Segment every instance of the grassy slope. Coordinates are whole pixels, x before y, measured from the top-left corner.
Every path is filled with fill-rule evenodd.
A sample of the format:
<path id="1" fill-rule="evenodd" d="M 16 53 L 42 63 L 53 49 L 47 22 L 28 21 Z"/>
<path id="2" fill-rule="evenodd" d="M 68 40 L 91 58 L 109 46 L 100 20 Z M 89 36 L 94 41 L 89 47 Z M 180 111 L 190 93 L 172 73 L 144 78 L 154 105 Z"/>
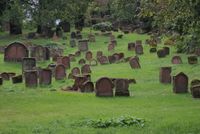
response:
<path id="1" fill-rule="evenodd" d="M 109 65 L 92 67 L 92 80 L 95 81 L 100 77 L 104 76 L 126 78 L 134 78 L 137 80 L 137 84 L 129 86 L 132 96 L 127 98 L 120 97 L 108 98 L 98 98 L 93 94 L 85 94 L 69 92 L 63 92 L 59 90 L 56 92 L 50 92 L 49 89 L 58 89 L 63 86 L 67 86 L 73 83 L 69 80 L 58 82 L 53 81 L 53 85 L 45 88 L 29 89 L 25 89 L 24 84 L 14 85 L 9 82 L 4 83 L 4 85 L 0 87 L 0 133 L 22 134 L 35 133 L 68 133 L 72 134 L 83 133 L 94 133 L 103 134 L 107 133 L 111 134 L 140 133 L 171 133 L 200 133 L 199 123 L 200 115 L 200 101 L 192 98 L 190 94 L 183 94 L 177 95 L 172 93 L 172 85 L 163 85 L 159 83 L 159 68 L 163 66 L 173 66 L 173 75 L 181 71 L 185 72 L 189 76 L 190 80 L 200 77 L 199 64 L 192 66 L 187 64 L 187 55 L 181 55 L 183 61 L 183 65 L 171 65 L 170 61 L 172 56 L 175 55 L 173 47 L 172 50 L 171 55 L 163 59 L 158 59 L 156 55 L 148 53 L 149 47 L 145 45 L 145 54 L 140 57 L 142 69 L 140 70 L 132 70 L 128 63 L 124 63 Z M 98 129 L 80 127 L 80 128 L 71 127 L 70 124 L 76 121 L 87 118 L 94 119 L 116 117 L 122 116 L 123 115 L 131 115 L 143 118 L 147 120 L 144 128 L 131 127 L 125 128 L 120 128 Z M 127 43 L 139 39 L 145 40 L 148 36 L 142 35 L 131 34 L 125 36 L 123 40 L 118 40 L 118 45 L 115 52 L 125 52 L 125 56 L 133 56 L 135 53 L 127 51 Z M 90 50 L 94 52 L 101 50 L 107 55 L 110 53 L 107 50 L 107 46 L 108 38 L 99 36 L 101 37 L 97 37 L 97 43 L 90 43 Z M 21 65 L 19 64 L 3 63 L 3 55 L 0 55 L 0 72 L 7 71 L 21 72 Z M 7 44 L 15 40 L 24 41 L 22 37 L 6 37 L 0 40 L 0 45 Z M 67 54 L 75 52 L 77 48 L 69 48 L 69 41 L 60 40 L 59 42 L 67 42 L 67 45 L 65 53 Z M 41 39 L 36 40 L 31 41 L 38 44 L 45 44 L 52 41 L 51 40 Z M 37 63 L 45 67 L 48 63 Z M 77 63 L 73 62 L 73 66 L 77 66 Z"/>

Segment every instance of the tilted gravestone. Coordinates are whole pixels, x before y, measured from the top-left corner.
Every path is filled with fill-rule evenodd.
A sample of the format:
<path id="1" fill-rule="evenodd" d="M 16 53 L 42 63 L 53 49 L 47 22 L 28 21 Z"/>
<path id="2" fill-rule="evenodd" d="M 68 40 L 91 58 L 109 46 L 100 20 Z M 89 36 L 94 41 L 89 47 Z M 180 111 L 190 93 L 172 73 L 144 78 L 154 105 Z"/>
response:
<path id="1" fill-rule="evenodd" d="M 85 93 L 94 92 L 94 86 L 93 82 L 87 81 L 85 82 L 84 82 L 81 89 L 80 88 L 81 92 L 87 92 Z"/>
<path id="2" fill-rule="evenodd" d="M 58 80 L 62 80 L 66 78 L 66 69 L 64 65 L 60 64 L 56 66 L 55 71 L 55 79 Z"/>
<path id="3" fill-rule="evenodd" d="M 138 58 L 134 57 L 130 59 L 129 63 L 132 69 L 140 69 L 141 68 Z"/>
<path id="4" fill-rule="evenodd" d="M 114 85 L 111 80 L 112 79 L 110 79 L 106 77 L 102 77 L 104 78 L 100 78 L 99 81 L 98 79 L 95 86 L 96 96 L 103 97 L 112 97 L 113 95 L 113 91 Z"/>
<path id="5" fill-rule="evenodd" d="M 78 67 L 74 67 L 71 71 L 71 72 L 73 76 L 80 75 L 80 69 Z"/>
<path id="6" fill-rule="evenodd" d="M 73 47 L 71 48 L 76 47 L 76 40 L 75 39 L 71 39 L 70 42 L 70 46 Z"/>
<path id="7" fill-rule="evenodd" d="M 34 70 L 36 66 L 36 59 L 34 58 L 23 58 L 22 63 L 22 73 L 24 73 L 26 71 L 30 70 Z"/>
<path id="8" fill-rule="evenodd" d="M 9 45 L 5 48 L 4 57 L 4 61 L 7 62 L 21 62 L 24 57 L 28 57 L 29 56 L 29 52 L 27 48 L 24 44 L 16 42 L 13 43 Z"/>
<path id="9" fill-rule="evenodd" d="M 90 66 L 87 64 L 86 64 L 82 66 L 81 69 L 81 73 L 84 74 L 90 74 L 91 72 Z"/>
<path id="10" fill-rule="evenodd" d="M 191 83 L 191 88 L 190 88 L 193 98 L 200 98 L 200 80 L 195 79 L 195 81 L 194 79 Z"/>
<path id="11" fill-rule="evenodd" d="M 42 85 L 50 85 L 52 81 L 52 71 L 49 69 L 43 69 L 39 71 L 39 84 Z"/>
<path id="12" fill-rule="evenodd" d="M 170 67 L 162 67 L 160 70 L 160 74 L 159 79 L 160 77 L 160 83 L 168 84 L 171 83 L 171 76 L 172 68 Z"/>
<path id="13" fill-rule="evenodd" d="M 188 91 L 188 76 L 185 74 L 181 72 L 182 73 L 180 73 L 177 75 L 173 77 L 173 89 L 174 93 L 187 93 Z"/>
<path id="14" fill-rule="evenodd" d="M 138 44 L 138 45 L 135 46 L 135 53 L 139 55 L 143 54 L 143 46 Z"/>
<path id="15" fill-rule="evenodd" d="M 171 60 L 172 64 L 182 64 L 182 60 L 180 56 L 175 56 L 173 57 L 172 58 L 172 62 Z"/>
<path id="16" fill-rule="evenodd" d="M 38 83 L 38 72 L 34 70 L 30 71 L 26 71 L 24 74 L 25 78 L 25 83 L 26 87 L 37 87 Z"/>
<path id="17" fill-rule="evenodd" d="M 88 51 L 88 40 L 79 40 L 79 41 L 78 45 L 79 51 L 83 52 Z"/>
<path id="18" fill-rule="evenodd" d="M 129 89 L 129 80 L 127 79 L 116 79 L 115 82 L 115 96 L 130 96 Z"/>
<path id="19" fill-rule="evenodd" d="M 85 56 L 86 60 L 90 61 L 91 60 L 93 59 L 93 53 L 91 51 L 87 51 L 89 52 L 86 52 Z"/>
<path id="20" fill-rule="evenodd" d="M 98 58 L 98 62 L 99 61 L 101 65 L 109 64 L 108 58 L 106 56 L 102 56 Z"/>
<path id="21" fill-rule="evenodd" d="M 108 56 L 109 63 L 112 64 L 116 62 L 116 60 L 115 56 L 111 55 L 113 56 Z"/>
<path id="22" fill-rule="evenodd" d="M 16 76 L 12 77 L 12 83 L 15 84 L 22 83 L 23 81 L 23 76 L 21 75 Z"/>
<path id="23" fill-rule="evenodd" d="M 188 59 L 188 63 L 191 64 L 197 64 L 198 63 L 198 59 L 197 56 L 189 56 Z"/>
<path id="24" fill-rule="evenodd" d="M 80 59 L 79 61 L 79 65 L 84 65 L 86 63 L 85 59 Z"/>
<path id="25" fill-rule="evenodd" d="M 130 51 L 134 51 L 135 49 L 135 43 L 133 42 L 129 43 L 128 44 L 128 50 Z"/>

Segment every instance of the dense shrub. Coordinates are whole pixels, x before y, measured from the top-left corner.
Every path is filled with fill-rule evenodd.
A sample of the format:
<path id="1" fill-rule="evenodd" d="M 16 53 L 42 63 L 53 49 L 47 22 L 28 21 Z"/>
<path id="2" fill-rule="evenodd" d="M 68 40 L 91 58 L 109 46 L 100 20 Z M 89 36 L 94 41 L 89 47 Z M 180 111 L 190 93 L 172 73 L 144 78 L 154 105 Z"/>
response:
<path id="1" fill-rule="evenodd" d="M 112 24 L 109 22 L 104 22 L 100 23 L 93 25 L 93 29 L 95 30 L 99 30 L 110 31 L 112 30 Z"/>

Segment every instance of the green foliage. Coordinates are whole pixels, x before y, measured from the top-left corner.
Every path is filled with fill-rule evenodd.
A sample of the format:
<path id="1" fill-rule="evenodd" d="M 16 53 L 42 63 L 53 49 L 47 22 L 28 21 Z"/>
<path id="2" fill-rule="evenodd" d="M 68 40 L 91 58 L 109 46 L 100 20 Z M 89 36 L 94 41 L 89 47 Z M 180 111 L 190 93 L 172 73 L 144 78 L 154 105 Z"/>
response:
<path id="1" fill-rule="evenodd" d="M 145 121 L 144 119 L 136 118 L 132 116 L 121 116 L 120 118 L 104 119 L 92 120 L 88 120 L 81 122 L 77 124 L 74 125 L 77 126 L 84 126 L 96 128 L 102 128 L 117 127 L 126 127 L 135 126 L 135 125 L 137 126 L 144 127 L 144 123 Z"/>
<path id="2" fill-rule="evenodd" d="M 93 29 L 96 30 L 104 30 L 108 31 L 112 30 L 112 24 L 109 22 L 103 22 L 93 25 Z"/>

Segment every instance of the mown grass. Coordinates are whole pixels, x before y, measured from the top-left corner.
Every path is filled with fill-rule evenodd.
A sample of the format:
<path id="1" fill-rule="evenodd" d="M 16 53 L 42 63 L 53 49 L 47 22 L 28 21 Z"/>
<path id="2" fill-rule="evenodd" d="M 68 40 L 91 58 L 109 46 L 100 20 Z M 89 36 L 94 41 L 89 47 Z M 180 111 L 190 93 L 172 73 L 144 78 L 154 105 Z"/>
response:
<path id="1" fill-rule="evenodd" d="M 171 58 L 175 53 L 175 48 L 171 46 L 171 54 L 163 59 L 158 59 L 156 54 L 149 54 L 149 46 L 144 46 L 144 55 L 140 56 L 140 61 L 142 69 L 133 71 L 128 63 L 120 63 L 116 64 L 92 67 L 92 82 L 103 76 L 125 78 L 136 78 L 137 84 L 130 85 L 131 97 L 97 98 L 93 93 L 85 94 L 74 92 L 64 92 L 60 90 L 61 87 L 72 85 L 73 81 L 71 80 L 59 81 L 53 81 L 53 85 L 46 87 L 39 87 L 35 89 L 28 89 L 22 84 L 12 85 L 11 81 L 5 82 L 3 86 L 0 87 L 0 134 L 29 134 L 33 133 L 42 134 L 51 133 L 55 134 L 59 133 L 64 134 L 80 134 L 84 133 L 95 134 L 130 134 L 137 133 L 167 134 L 186 133 L 195 134 L 200 133 L 199 122 L 200 124 L 200 100 L 192 98 L 191 94 L 174 94 L 172 91 L 172 85 L 164 85 L 159 83 L 159 68 L 163 66 L 172 66 L 173 70 L 172 74 L 174 75 L 182 71 L 188 75 L 190 81 L 196 78 L 200 78 L 199 64 L 195 65 L 188 65 L 187 60 L 187 55 L 181 54 L 183 64 L 179 65 L 171 65 Z M 132 126 L 134 127 L 121 127 L 102 129 L 96 129 L 88 127 L 75 127 L 71 125 L 74 123 L 86 119 L 94 119 L 118 117 L 128 115 L 130 115 L 139 118 L 144 118 L 146 122 L 143 128 Z M 101 50 L 107 55 L 117 52 L 124 52 L 126 57 L 135 55 L 134 52 L 127 52 L 127 46 L 128 42 L 140 39 L 144 40 L 149 37 L 146 35 L 128 34 L 130 35 L 125 35 L 123 39 L 118 39 L 118 44 L 114 52 L 107 52 L 107 44 L 109 38 L 101 36 L 97 36 L 97 43 L 90 43 L 90 49 L 96 57 L 96 51 Z M 0 72 L 9 71 L 21 73 L 21 64 L 5 63 L 3 61 L 3 56 L 1 53 L 0 58 Z M 15 36 L 13 37 L 7 36 L 0 39 L 0 46 L 15 41 L 27 41 L 24 36 Z M 65 54 L 74 53 L 78 48 L 69 48 L 69 34 L 67 34 L 68 40 L 60 40 L 57 42 L 61 43 L 66 42 L 65 50 Z M 53 41 L 50 39 L 39 39 L 35 40 L 28 40 L 34 43 L 44 45 Z M 38 65 L 45 67 L 49 62 L 44 63 L 38 63 Z M 85 38 L 89 30 L 85 29 L 83 33 Z M 72 63 L 72 67 L 78 66 L 77 61 Z M 50 91 L 55 88 L 58 91 Z M 160 49 L 164 45 L 159 45 Z M 81 57 L 85 57 L 83 53 Z M 121 33 L 114 33 L 117 35 Z"/>

